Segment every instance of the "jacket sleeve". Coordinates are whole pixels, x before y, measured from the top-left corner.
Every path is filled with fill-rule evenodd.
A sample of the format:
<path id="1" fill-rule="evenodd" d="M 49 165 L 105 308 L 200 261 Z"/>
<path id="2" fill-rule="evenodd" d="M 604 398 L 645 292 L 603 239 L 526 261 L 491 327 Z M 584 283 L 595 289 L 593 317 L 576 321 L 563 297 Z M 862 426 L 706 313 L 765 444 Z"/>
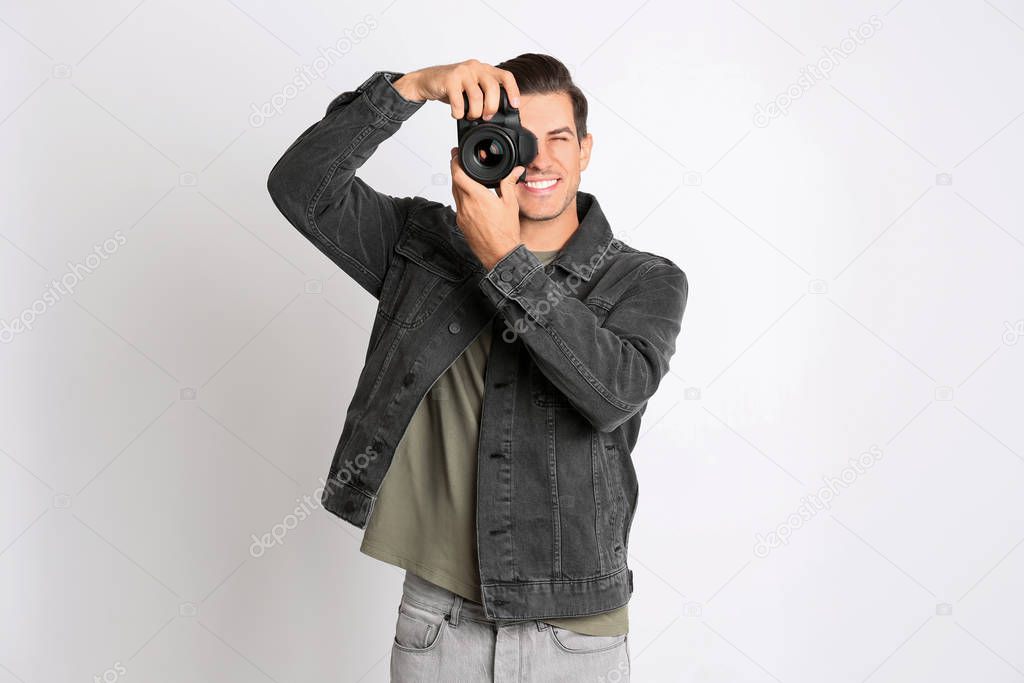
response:
<path id="1" fill-rule="evenodd" d="M 394 197 L 376 191 L 356 176 L 356 172 L 382 142 L 394 133 L 425 102 L 406 100 L 391 84 L 404 73 L 378 70 L 355 90 L 341 93 L 330 103 L 323 118 L 306 129 L 286 150 L 270 172 L 266 185 L 275 205 L 294 227 L 363 288 L 378 300 L 394 247 L 410 213 L 427 200 L 420 197 Z"/>
<path id="2" fill-rule="evenodd" d="M 578 411 L 599 431 L 611 432 L 636 414 L 655 392 L 670 366 L 688 296 L 688 282 L 685 273 L 669 260 L 658 256 L 639 268 L 634 282 L 614 305 L 602 323 L 587 304 L 561 291 L 525 244 L 520 244 L 498 261 L 478 284 L 529 351 L 536 365 Z"/>

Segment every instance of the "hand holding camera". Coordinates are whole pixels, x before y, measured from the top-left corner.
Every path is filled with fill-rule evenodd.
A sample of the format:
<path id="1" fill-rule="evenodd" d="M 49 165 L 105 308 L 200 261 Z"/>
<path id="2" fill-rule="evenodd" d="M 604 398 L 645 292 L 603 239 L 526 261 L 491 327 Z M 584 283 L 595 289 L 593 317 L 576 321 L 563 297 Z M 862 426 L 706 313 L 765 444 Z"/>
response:
<path id="1" fill-rule="evenodd" d="M 457 122 L 459 164 L 469 177 L 488 188 L 500 187 L 502 180 L 517 166 L 525 167 L 517 182 L 525 177 L 525 168 L 537 154 L 537 138 L 521 125 L 518 112 L 519 92 L 512 73 L 471 59 L 460 63 L 438 66 L 412 72 L 398 79 L 393 85 L 406 99 L 423 101 L 430 99 L 448 103 Z"/>
<path id="2" fill-rule="evenodd" d="M 520 95 L 513 76 L 509 71 L 497 68 L 474 59 L 457 63 L 430 67 L 407 73 L 393 83 L 398 92 L 411 101 L 435 100 L 451 105 L 451 116 L 457 120 L 463 118 L 487 120 L 497 112 L 499 107 L 499 86 L 503 86 L 508 93 L 511 106 L 518 107 Z"/>
<path id="3" fill-rule="evenodd" d="M 457 226 L 482 264 L 488 269 L 521 242 L 518 204 L 515 191 L 515 183 L 525 175 L 526 167 L 537 154 L 537 139 L 520 125 L 518 110 L 520 93 L 511 72 L 471 59 L 458 63 L 431 67 L 407 73 L 391 84 L 401 95 L 411 101 L 436 100 L 450 105 L 452 117 L 457 120 L 459 145 L 451 150 L 451 174 Z M 497 188 L 497 195 L 487 188 Z"/>

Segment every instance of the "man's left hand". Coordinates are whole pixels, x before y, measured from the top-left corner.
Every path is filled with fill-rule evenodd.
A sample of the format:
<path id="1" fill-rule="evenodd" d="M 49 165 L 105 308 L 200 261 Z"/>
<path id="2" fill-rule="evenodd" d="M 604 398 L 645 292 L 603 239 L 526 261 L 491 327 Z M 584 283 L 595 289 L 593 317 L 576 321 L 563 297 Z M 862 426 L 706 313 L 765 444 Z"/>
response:
<path id="1" fill-rule="evenodd" d="M 452 191 L 455 202 L 457 225 L 465 236 L 469 245 L 485 268 L 490 271 L 497 262 L 521 243 L 518 201 L 516 197 L 516 181 L 524 170 L 524 166 L 517 166 L 501 181 L 497 194 L 468 176 L 463 169 L 457 157 L 458 148 L 454 146 L 451 150 L 451 167 Z"/>

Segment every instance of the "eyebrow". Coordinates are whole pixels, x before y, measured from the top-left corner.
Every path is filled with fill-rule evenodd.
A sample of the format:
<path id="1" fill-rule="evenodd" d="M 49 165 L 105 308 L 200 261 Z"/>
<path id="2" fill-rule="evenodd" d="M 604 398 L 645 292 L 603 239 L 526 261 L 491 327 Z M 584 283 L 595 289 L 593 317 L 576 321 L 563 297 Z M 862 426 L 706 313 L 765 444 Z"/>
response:
<path id="1" fill-rule="evenodd" d="M 573 130 L 569 126 L 565 126 L 558 129 L 552 130 L 548 132 L 548 136 L 550 136 L 565 132 L 572 134 L 575 137 Z"/>

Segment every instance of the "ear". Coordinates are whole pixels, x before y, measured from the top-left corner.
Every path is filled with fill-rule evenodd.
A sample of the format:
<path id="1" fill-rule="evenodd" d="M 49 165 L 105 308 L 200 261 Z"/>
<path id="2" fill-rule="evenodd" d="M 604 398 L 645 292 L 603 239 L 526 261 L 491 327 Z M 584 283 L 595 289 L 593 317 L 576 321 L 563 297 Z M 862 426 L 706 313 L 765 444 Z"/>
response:
<path id="1" fill-rule="evenodd" d="M 580 140 L 580 170 L 581 172 L 585 170 L 589 164 L 593 142 L 593 134 L 588 132 L 589 133 Z"/>

